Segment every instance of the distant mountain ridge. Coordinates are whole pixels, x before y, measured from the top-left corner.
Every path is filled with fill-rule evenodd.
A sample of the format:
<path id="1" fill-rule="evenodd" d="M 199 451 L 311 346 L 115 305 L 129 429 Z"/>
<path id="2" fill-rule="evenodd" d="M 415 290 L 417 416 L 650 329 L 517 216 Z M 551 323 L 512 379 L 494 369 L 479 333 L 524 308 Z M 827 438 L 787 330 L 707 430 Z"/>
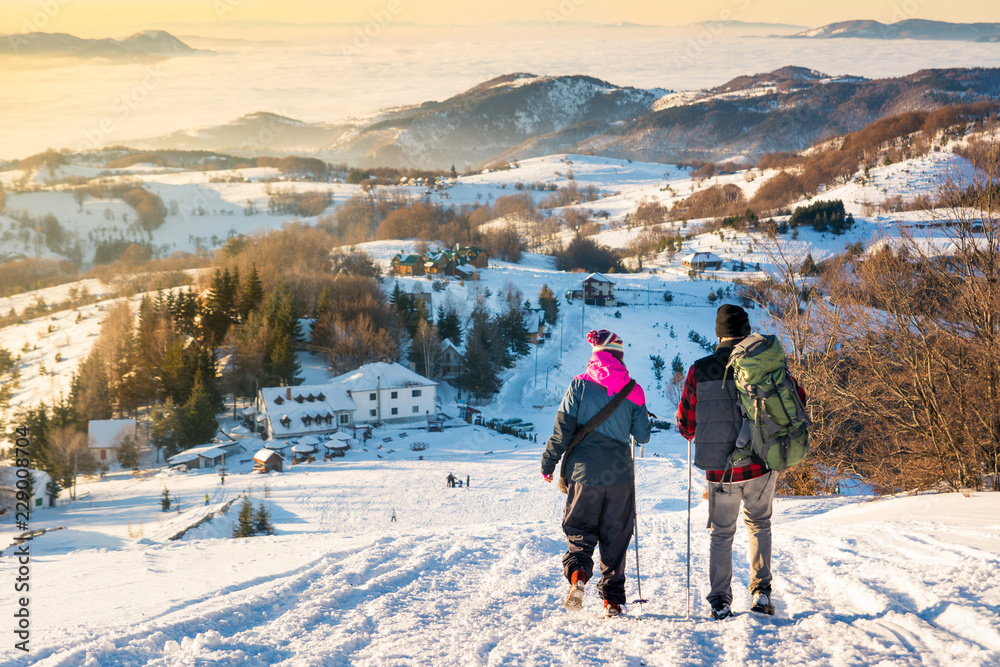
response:
<path id="1" fill-rule="evenodd" d="M 832 77 L 804 68 L 783 68 L 767 74 L 736 78 L 681 104 L 664 107 L 586 138 L 569 134 L 544 136 L 506 153 L 506 159 L 560 152 L 592 153 L 605 156 L 653 161 L 754 159 L 764 153 L 803 150 L 823 139 L 855 131 L 877 120 L 909 111 L 937 109 L 945 105 L 1000 101 L 1000 68 L 948 69 L 924 70 L 903 77 L 869 80 L 862 77 Z"/>
<path id="2" fill-rule="evenodd" d="M 375 118 L 336 123 L 307 123 L 267 113 L 250 114 L 226 125 L 179 132 L 129 144 L 136 148 L 211 150 L 248 156 L 299 153 L 360 167 L 389 166 L 432 168 L 469 167 L 559 153 L 591 153 L 608 157 L 670 163 L 685 160 L 753 159 L 766 152 L 804 150 L 821 139 L 854 131 L 876 120 L 912 110 L 930 110 L 951 104 L 1000 101 L 1000 68 L 923 70 L 904 77 L 871 80 L 858 76 L 833 76 L 807 68 L 789 66 L 765 73 L 740 76 L 712 89 L 684 92 L 622 87 L 588 76 L 543 76 L 517 72 L 486 81 L 446 100 L 385 111 Z"/>
<path id="3" fill-rule="evenodd" d="M 160 30 L 146 30 L 120 40 L 108 38 L 102 39 L 86 39 L 63 33 L 51 33 L 35 32 L 0 36 L 0 55 L 52 56 L 81 58 L 140 59 L 151 57 L 164 57 L 195 54 L 199 52 L 167 32 Z"/>
<path id="4" fill-rule="evenodd" d="M 881 39 L 948 40 L 959 41 L 982 41 L 987 42 L 1000 40 L 1000 23 L 955 23 L 917 19 L 908 19 L 891 24 L 887 24 L 872 20 L 858 20 L 838 22 L 794 34 L 791 38 L 848 38 Z"/>
<path id="5" fill-rule="evenodd" d="M 611 123 L 630 119 L 648 111 L 668 90 L 621 87 L 590 76 L 543 76 L 527 73 L 514 73 L 494 78 L 441 102 L 434 101 L 384 112 L 372 121 L 334 124 L 307 124 L 271 114 L 252 114 L 227 125 L 175 133 L 166 136 L 129 143 L 136 148 L 165 148 L 206 149 L 247 153 L 257 143 L 261 152 L 275 153 L 307 150 L 302 144 L 312 142 L 312 152 L 334 161 L 361 166 L 385 165 L 450 167 L 480 164 L 540 134 L 558 132 L 577 125 L 591 126 L 597 132 Z M 256 140 L 266 134 L 268 142 Z"/>

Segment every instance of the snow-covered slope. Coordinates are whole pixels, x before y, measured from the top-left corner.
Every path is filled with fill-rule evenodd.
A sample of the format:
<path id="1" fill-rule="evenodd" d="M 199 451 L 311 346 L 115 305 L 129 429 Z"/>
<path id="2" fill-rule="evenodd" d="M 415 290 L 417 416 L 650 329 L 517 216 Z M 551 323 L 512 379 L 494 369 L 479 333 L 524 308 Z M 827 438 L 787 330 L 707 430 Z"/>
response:
<path id="1" fill-rule="evenodd" d="M 0 646 L 0 660 L 10 666 L 242 664 L 307 665 L 556 665 L 799 664 L 988 665 L 1000 660 L 997 601 L 1000 590 L 1000 499 L 996 494 L 921 496 L 869 502 L 847 498 L 778 498 L 775 508 L 775 618 L 747 613 L 745 533 L 736 537 L 735 618 L 719 623 L 707 619 L 708 534 L 702 481 L 696 477 L 693 511 L 691 617 L 686 617 L 686 471 L 684 442 L 673 432 L 656 433 L 637 467 L 642 594 L 650 603 L 629 606 L 630 619 L 598 620 L 599 599 L 590 589 L 581 614 L 569 615 L 560 608 L 565 591 L 560 559 L 566 545 L 559 526 L 563 496 L 539 479 L 540 446 L 469 426 L 440 433 L 378 431 L 368 452 L 353 450 L 336 462 L 308 464 L 266 476 L 246 474 L 248 465 L 234 465 L 222 486 L 213 471 L 159 476 L 142 482 L 119 474 L 80 487 L 81 499 L 60 509 L 36 512 L 36 526 L 67 525 L 31 541 L 31 654 Z M 229 540 L 235 509 L 175 542 L 164 537 L 244 492 L 271 509 L 277 535 Z M 181 500 L 181 514 L 158 512 L 158 497 L 164 487 Z M 628 599 L 638 598 L 634 551 L 629 551 Z M 408 440 L 429 442 L 423 461 L 405 448 Z M 468 488 L 445 488 L 449 472 L 472 482 Z M 9 595 L 3 610 L 13 613 Z"/>

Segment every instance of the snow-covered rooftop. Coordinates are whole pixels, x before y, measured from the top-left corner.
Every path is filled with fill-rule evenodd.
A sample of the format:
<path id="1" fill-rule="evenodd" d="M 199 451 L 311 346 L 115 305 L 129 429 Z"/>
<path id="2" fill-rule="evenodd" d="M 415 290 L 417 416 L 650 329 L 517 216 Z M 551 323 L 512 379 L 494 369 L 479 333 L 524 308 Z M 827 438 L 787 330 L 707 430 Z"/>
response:
<path id="1" fill-rule="evenodd" d="M 253 461 L 266 462 L 275 457 L 282 458 L 280 454 L 276 450 L 264 448 L 255 453 L 253 457 Z"/>
<path id="2" fill-rule="evenodd" d="M 175 465 L 188 462 L 200 458 L 214 459 L 226 456 L 226 450 L 213 445 L 206 445 L 188 449 L 169 458 L 168 461 L 171 465 Z"/>
<path id="3" fill-rule="evenodd" d="M 397 363 L 376 362 L 359 367 L 358 369 L 334 378 L 330 383 L 340 386 L 348 392 L 356 392 L 371 391 L 377 389 L 416 387 L 421 386 L 436 386 L 437 383 L 412 371 Z"/>

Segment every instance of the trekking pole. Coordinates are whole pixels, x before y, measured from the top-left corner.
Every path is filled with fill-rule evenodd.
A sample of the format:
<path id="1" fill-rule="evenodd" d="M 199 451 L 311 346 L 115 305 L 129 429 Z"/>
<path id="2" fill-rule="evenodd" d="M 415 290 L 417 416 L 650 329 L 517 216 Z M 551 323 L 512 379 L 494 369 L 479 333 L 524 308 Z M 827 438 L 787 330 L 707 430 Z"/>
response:
<path id="1" fill-rule="evenodd" d="M 688 475 L 687 512 L 687 573 L 686 596 L 686 613 L 688 618 L 690 618 L 690 598 L 691 576 L 691 514 L 692 492 L 692 440 L 688 439 L 687 443 Z"/>
<path id="2" fill-rule="evenodd" d="M 637 496 L 635 492 L 635 441 L 634 436 L 630 436 L 632 461 L 633 465 L 633 500 L 634 522 L 635 549 L 636 553 L 636 571 L 637 585 L 639 598 L 633 601 L 633 604 L 637 604 L 641 605 L 649 601 L 642 598 L 641 589 L 641 579 L 639 563 L 639 544 L 638 527 L 637 504 Z"/>

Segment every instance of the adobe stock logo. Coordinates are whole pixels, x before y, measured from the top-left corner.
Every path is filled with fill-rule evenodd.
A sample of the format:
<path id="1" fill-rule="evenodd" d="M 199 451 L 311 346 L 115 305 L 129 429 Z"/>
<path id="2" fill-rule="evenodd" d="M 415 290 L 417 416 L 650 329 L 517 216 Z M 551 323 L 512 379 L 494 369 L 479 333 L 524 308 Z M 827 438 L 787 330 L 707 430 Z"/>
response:
<path id="1" fill-rule="evenodd" d="M 372 20 L 354 27 L 355 38 L 350 42 L 341 42 L 341 55 L 348 56 L 361 55 L 362 51 L 372 43 L 381 33 L 387 27 L 392 23 L 396 16 L 403 11 L 402 3 L 398 0 L 390 0 L 384 9 L 375 10 L 371 11 Z"/>

